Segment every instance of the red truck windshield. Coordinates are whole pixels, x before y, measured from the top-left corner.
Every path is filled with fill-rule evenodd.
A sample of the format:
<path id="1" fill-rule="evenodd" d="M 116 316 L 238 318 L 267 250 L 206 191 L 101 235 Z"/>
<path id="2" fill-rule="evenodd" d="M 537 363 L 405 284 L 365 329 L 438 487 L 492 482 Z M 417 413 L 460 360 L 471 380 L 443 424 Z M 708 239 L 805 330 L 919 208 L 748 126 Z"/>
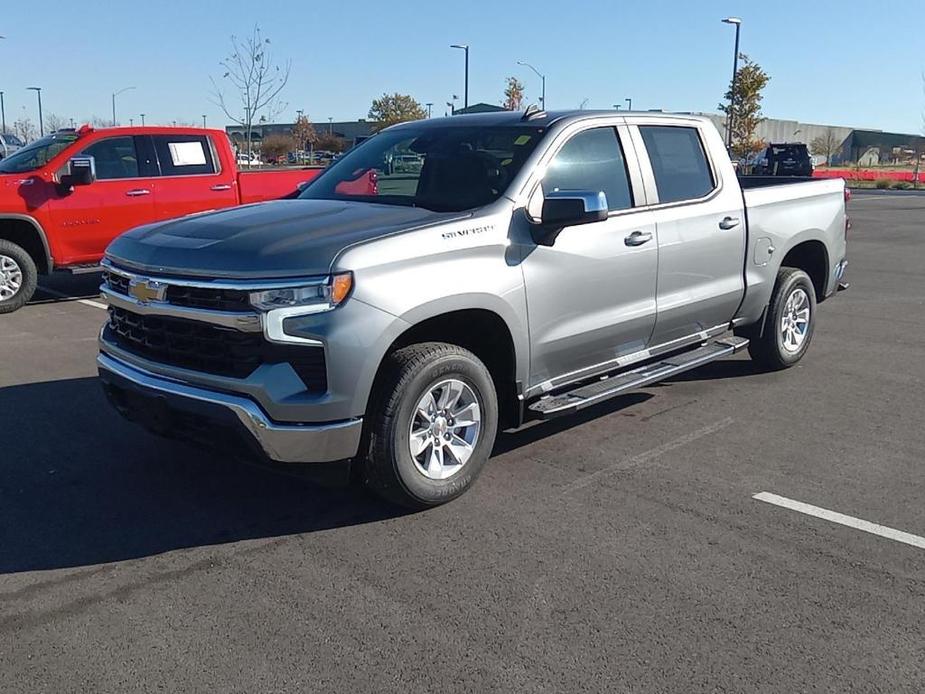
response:
<path id="1" fill-rule="evenodd" d="M 77 139 L 77 135 L 73 133 L 55 133 L 35 141 L 6 158 L 0 161 L 0 173 L 22 173 L 39 169 L 65 148 Z"/>
<path id="2" fill-rule="evenodd" d="M 544 129 L 532 126 L 474 127 L 448 125 L 440 128 L 431 126 L 407 127 L 381 133 L 365 141 L 334 164 L 306 188 L 299 197 L 303 199 L 358 200 L 383 204 L 416 206 L 437 211 L 455 212 L 484 206 L 500 198 L 543 136 Z M 375 185 L 363 185 L 364 180 L 371 181 Z"/>

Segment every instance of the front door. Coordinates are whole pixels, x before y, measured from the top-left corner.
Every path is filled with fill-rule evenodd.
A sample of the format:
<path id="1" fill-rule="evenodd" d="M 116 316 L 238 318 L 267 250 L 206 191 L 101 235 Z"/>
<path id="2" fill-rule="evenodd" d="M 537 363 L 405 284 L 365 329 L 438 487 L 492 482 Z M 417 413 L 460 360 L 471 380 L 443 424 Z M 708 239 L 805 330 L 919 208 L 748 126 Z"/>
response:
<path id="1" fill-rule="evenodd" d="M 641 191 L 633 191 L 617 129 L 599 126 L 577 133 L 567 140 L 552 160 L 538 190 L 531 197 L 528 213 L 537 217 L 544 193 L 559 190 L 604 191 L 610 212 L 607 220 L 563 229 L 553 245 L 528 248 L 522 264 L 526 289 L 531 346 L 530 386 L 539 386 L 577 372 L 645 349 L 656 320 L 656 289 L 658 249 L 653 213 L 632 208 L 643 203 Z"/>
<path id="2" fill-rule="evenodd" d="M 97 262 L 107 246 L 115 237 L 131 228 L 154 221 L 155 215 L 153 188 L 156 177 L 143 175 L 150 172 L 141 149 L 140 139 L 132 136 L 106 137 L 91 143 L 80 152 L 80 156 L 94 156 L 97 179 L 88 185 L 79 185 L 51 200 L 49 206 L 57 227 L 61 229 L 61 261 L 71 264 Z"/>

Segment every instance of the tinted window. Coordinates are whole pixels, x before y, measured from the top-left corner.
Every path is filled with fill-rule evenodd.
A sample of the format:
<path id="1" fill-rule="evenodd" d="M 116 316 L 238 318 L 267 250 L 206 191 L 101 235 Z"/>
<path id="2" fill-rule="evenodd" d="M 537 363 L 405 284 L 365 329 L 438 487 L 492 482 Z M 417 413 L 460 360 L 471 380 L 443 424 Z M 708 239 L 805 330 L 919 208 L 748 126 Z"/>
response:
<path id="1" fill-rule="evenodd" d="M 807 160 L 809 157 L 808 151 L 805 145 L 772 145 L 768 148 L 773 159 L 784 159 Z"/>
<path id="2" fill-rule="evenodd" d="M 60 134 L 56 133 L 33 142 L 27 146 L 0 161 L 0 173 L 21 173 L 34 170 L 44 165 L 77 139 L 77 135 L 73 133 Z"/>
<path id="3" fill-rule="evenodd" d="M 596 128 L 574 135 L 556 154 L 545 175 L 542 184 L 544 193 L 573 190 L 578 191 L 605 192 L 610 211 L 625 209 L 633 206 L 625 161 L 616 132 L 611 128 Z"/>
<path id="4" fill-rule="evenodd" d="M 532 126 L 477 127 L 452 124 L 444 126 L 428 125 L 409 125 L 375 135 L 342 156 L 308 186 L 299 197 L 305 199 L 347 199 L 385 204 L 415 206 L 437 211 L 460 211 L 484 206 L 498 199 L 505 191 L 543 135 L 543 129 Z"/>
<path id="5" fill-rule="evenodd" d="M 714 181 L 696 128 L 664 126 L 640 126 L 640 131 L 646 147 L 655 178 L 659 199 L 663 203 L 695 199 L 705 196 L 714 189 Z"/>
<path id="6" fill-rule="evenodd" d="M 161 175 L 166 176 L 214 174 L 216 170 L 210 145 L 207 136 L 185 135 L 155 135 L 153 139 L 161 171 Z"/>
<path id="7" fill-rule="evenodd" d="M 81 155 L 94 157 L 97 178 L 101 180 L 111 179 L 134 178 L 139 177 L 139 168 L 133 136 L 103 139 L 83 149 Z"/>

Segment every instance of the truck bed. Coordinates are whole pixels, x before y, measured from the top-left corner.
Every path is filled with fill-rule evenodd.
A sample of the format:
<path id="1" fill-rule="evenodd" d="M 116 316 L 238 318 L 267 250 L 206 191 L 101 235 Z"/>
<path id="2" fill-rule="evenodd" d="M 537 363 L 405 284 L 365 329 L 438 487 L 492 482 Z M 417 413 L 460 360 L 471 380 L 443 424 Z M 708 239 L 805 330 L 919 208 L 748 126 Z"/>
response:
<path id="1" fill-rule="evenodd" d="M 834 264 L 846 256 L 846 235 L 845 185 L 842 179 L 817 179 L 805 177 L 741 177 L 747 219 L 748 241 L 745 260 L 746 296 L 740 311 L 744 315 L 753 314 L 769 301 L 777 273 L 787 251 L 807 239 L 825 239 L 825 243 L 819 242 L 820 251 L 826 256 L 825 277 L 813 278 L 821 284 L 817 288 L 820 300 L 835 291 L 837 281 L 833 274 Z"/>
<path id="2" fill-rule="evenodd" d="M 301 168 L 297 169 L 289 169 L 242 171 L 238 173 L 239 191 L 241 204 L 247 204 L 295 196 L 304 185 L 318 176 L 324 170 L 321 168 Z"/>

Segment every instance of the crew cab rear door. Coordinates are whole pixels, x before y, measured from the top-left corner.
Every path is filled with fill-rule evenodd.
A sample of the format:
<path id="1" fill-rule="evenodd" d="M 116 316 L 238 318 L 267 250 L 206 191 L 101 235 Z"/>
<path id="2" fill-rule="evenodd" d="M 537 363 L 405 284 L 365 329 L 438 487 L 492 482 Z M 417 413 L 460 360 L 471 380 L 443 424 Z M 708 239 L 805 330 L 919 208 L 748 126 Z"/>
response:
<path id="1" fill-rule="evenodd" d="M 629 120 L 658 235 L 658 314 L 651 342 L 655 346 L 728 323 L 733 317 L 744 295 L 743 267 L 746 239 L 746 222 L 741 191 L 730 162 L 714 162 L 707 153 L 723 150 L 723 143 L 715 128 L 706 128 L 698 121 L 640 117 Z"/>
<path id="2" fill-rule="evenodd" d="M 83 147 L 75 156 L 93 156 L 95 165 L 96 179 L 88 185 L 75 186 L 69 191 L 60 193 L 48 202 L 52 218 L 60 232 L 56 237 L 58 248 L 56 260 L 67 264 L 96 263 L 107 246 L 115 237 L 133 227 L 154 221 L 157 217 L 154 204 L 153 187 L 156 177 L 155 163 L 146 155 L 144 138 L 130 135 L 117 135 L 97 139 Z"/>
<path id="3" fill-rule="evenodd" d="M 155 202 L 159 219 L 169 219 L 193 213 L 230 207 L 238 204 L 236 171 L 223 169 L 221 161 L 209 135 L 175 134 L 156 134 L 151 136 L 159 164 L 161 174 L 156 186 Z"/>
<path id="4" fill-rule="evenodd" d="M 658 249 L 653 213 L 646 211 L 639 172 L 631 147 L 626 147 L 624 127 L 611 125 L 575 128 L 554 146 L 542 179 L 529 196 L 528 216 L 538 220 L 545 194 L 555 191 L 605 192 L 609 210 L 608 219 L 562 229 L 552 246 L 538 245 L 528 251 L 522 263 L 527 300 L 531 345 L 530 387 L 547 385 L 553 387 L 578 377 L 576 372 L 596 368 L 645 349 L 655 323 Z"/>

